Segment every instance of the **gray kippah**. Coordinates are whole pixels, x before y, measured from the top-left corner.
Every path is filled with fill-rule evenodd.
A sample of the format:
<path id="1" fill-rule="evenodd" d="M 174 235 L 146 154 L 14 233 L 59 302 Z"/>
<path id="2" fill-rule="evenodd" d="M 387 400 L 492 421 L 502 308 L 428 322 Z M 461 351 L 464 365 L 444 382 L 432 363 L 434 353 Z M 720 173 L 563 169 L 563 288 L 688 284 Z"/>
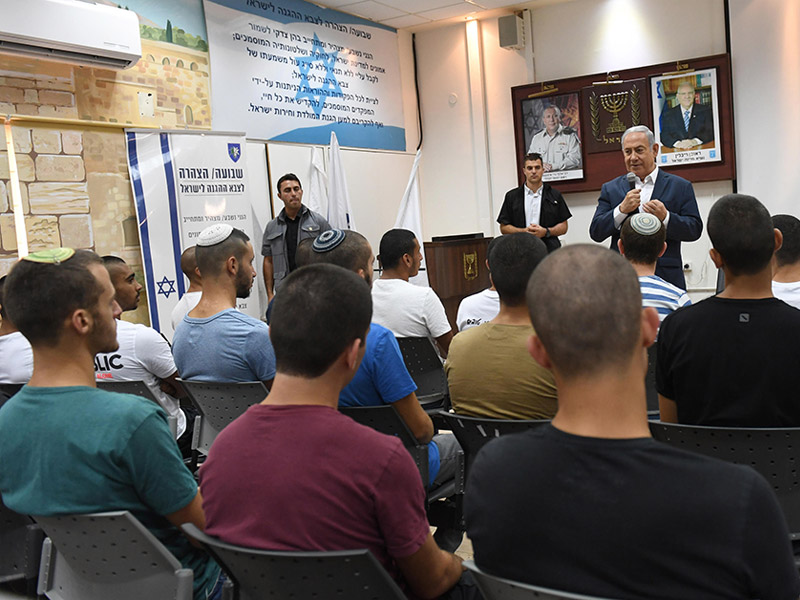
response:
<path id="1" fill-rule="evenodd" d="M 636 213 L 630 217 L 631 225 L 636 232 L 642 235 L 652 235 L 658 232 L 662 228 L 662 223 L 658 218 L 651 214 L 647 213 Z"/>
<path id="2" fill-rule="evenodd" d="M 233 227 L 229 224 L 214 224 L 204 229 L 200 234 L 197 240 L 197 246 L 207 247 L 221 243 L 229 237 L 233 231 Z"/>
<path id="3" fill-rule="evenodd" d="M 312 246 L 313 251 L 317 253 L 324 253 L 333 249 L 342 243 L 346 236 L 345 231 L 338 229 L 332 229 L 324 232 L 315 239 Z"/>

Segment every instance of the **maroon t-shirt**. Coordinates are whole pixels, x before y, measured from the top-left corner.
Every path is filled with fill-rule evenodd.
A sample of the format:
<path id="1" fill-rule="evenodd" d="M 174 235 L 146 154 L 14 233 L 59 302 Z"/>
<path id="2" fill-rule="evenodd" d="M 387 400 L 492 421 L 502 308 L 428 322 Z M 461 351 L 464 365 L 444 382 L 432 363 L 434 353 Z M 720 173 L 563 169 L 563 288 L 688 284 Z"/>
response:
<path id="1" fill-rule="evenodd" d="M 233 544 L 272 550 L 323 550 L 369 549 L 396 580 L 401 580 L 393 557 L 409 557 L 422 546 L 429 533 L 422 482 L 413 460 L 399 440 L 358 424 L 333 408 L 311 405 L 289 406 L 254 405 L 220 433 L 200 471 L 200 482 L 207 525 L 205 532 Z"/>

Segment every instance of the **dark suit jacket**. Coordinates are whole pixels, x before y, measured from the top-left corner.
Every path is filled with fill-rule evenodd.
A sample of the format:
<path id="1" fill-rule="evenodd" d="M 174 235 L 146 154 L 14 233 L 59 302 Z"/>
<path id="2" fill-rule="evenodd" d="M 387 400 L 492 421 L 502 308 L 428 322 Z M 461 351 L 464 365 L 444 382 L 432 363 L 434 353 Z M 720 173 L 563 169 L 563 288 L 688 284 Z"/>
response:
<path id="1" fill-rule="evenodd" d="M 666 236 L 667 248 L 663 256 L 657 260 L 656 275 L 681 288 L 686 288 L 682 265 L 681 242 L 698 240 L 702 232 L 703 226 L 692 185 L 689 181 L 660 169 L 651 198 L 660 200 L 670 213 Z M 620 232 L 615 226 L 613 219 L 613 211 L 622 201 L 631 188 L 624 175 L 603 184 L 597 208 L 590 225 L 590 237 L 597 242 L 601 242 L 611 237 L 610 249 L 617 251 Z"/>
<path id="2" fill-rule="evenodd" d="M 568 219 L 572 216 L 562 195 L 548 184 L 544 182 L 543 187 L 539 224 L 543 227 L 552 227 Z M 516 227 L 525 228 L 530 224 L 526 222 L 524 203 L 524 184 L 521 186 L 513 189 L 506 193 L 502 207 L 497 219 L 498 224 L 509 224 Z M 558 237 L 553 236 L 549 238 L 541 238 L 550 253 L 561 246 Z"/>
<path id="3" fill-rule="evenodd" d="M 660 140 L 663 145 L 672 148 L 676 142 L 680 140 L 698 138 L 703 143 L 714 140 L 714 128 L 712 110 L 708 106 L 695 103 L 692 109 L 688 132 L 685 128 L 682 111 L 680 105 L 664 110 L 660 118 Z"/>

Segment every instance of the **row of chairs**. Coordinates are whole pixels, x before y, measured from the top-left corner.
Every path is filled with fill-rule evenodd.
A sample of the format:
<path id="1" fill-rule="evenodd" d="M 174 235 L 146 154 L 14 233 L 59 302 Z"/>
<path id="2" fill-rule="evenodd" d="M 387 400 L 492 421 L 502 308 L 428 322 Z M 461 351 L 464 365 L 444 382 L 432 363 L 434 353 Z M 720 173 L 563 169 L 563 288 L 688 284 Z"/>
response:
<path id="1" fill-rule="evenodd" d="M 53 600 L 132 600 L 146 597 L 150 600 L 191 600 L 193 576 L 144 526 L 127 511 L 36 518 L 49 537 L 44 541 L 37 592 Z M 298 600 L 326 599 L 369 600 L 403 600 L 407 597 L 369 550 L 324 551 L 271 551 L 248 548 L 226 543 L 204 533 L 191 524 L 183 524 L 184 532 L 204 546 L 222 568 L 230 581 L 223 589 L 223 600 L 258 600 L 265 597 Z M 466 565 L 473 573 L 487 600 L 542 598 L 546 600 L 590 598 L 498 578 L 482 572 L 469 560 Z"/>
<path id="2" fill-rule="evenodd" d="M 651 430 L 655 438 L 684 449 L 751 466 L 761 473 L 773 487 L 785 512 L 792 539 L 800 539 L 800 505 L 797 495 L 800 488 L 792 450 L 800 443 L 800 429 L 761 429 L 700 427 L 651 422 Z M 338 573 L 351 574 L 343 580 L 352 580 L 351 566 L 359 573 L 378 570 L 380 580 L 387 577 L 373 557 L 366 558 L 362 550 L 359 559 L 344 553 L 278 553 L 239 548 L 238 552 L 244 565 L 221 553 L 218 557 L 234 583 L 244 590 L 285 589 L 299 590 L 300 583 L 294 583 L 281 560 L 293 560 L 302 581 L 314 581 L 321 572 L 316 566 L 324 564 Z M 442 416 L 449 422 L 465 448 L 469 464 L 474 456 L 473 452 L 493 438 L 542 424 L 542 422 L 511 422 L 487 420 L 448 414 Z M 76 533 L 73 527 L 83 527 L 87 519 L 104 520 L 105 514 L 43 518 L 37 519 L 59 550 L 69 548 L 68 553 L 97 550 L 98 543 L 71 544 L 70 539 L 87 539 L 86 529 Z M 585 598 L 579 595 L 566 594 L 508 581 L 482 574 L 471 565 L 486 598 Z M 55 557 L 51 542 L 44 545 L 40 577 L 40 589 L 51 598 L 68 598 L 77 596 L 58 596 L 47 587 L 69 586 L 64 583 L 56 584 L 58 570 L 54 565 Z M 359 596 L 338 584 L 334 588 L 343 590 L 341 597 L 356 598 L 395 597 L 384 591 L 377 595 Z M 222 543 L 197 532 L 189 531 L 210 548 Z M 108 577 L 100 570 L 89 568 L 83 576 Z M 29 521 L 16 525 L 28 534 L 35 526 Z M 86 571 L 92 560 L 83 557 L 77 563 Z M 109 534 L 111 542 L 117 543 L 126 536 Z M 104 564 L 108 563 L 107 550 L 98 554 Z M 110 532 L 109 526 L 100 524 L 100 530 Z M 63 525 L 68 532 L 62 534 L 57 531 Z M 325 592 L 318 597 L 338 597 Z M 261 565 L 262 559 L 274 566 Z M 181 570 L 173 562 L 174 572 Z M 126 525 L 126 531 L 133 531 L 130 525 Z M 62 535 L 67 542 L 58 542 Z M 66 554 L 63 561 L 71 562 Z M 263 558 L 252 558 L 254 553 Z M 122 520 L 134 519 L 129 515 Z M 306 597 L 295 594 L 293 598 Z M 469 439 L 478 440 L 474 445 Z M 116 512 L 114 518 L 122 518 Z M 186 577 L 185 573 L 174 577 Z M 275 597 L 283 597 L 275 591 Z M 124 597 L 115 593 L 114 597 Z"/>

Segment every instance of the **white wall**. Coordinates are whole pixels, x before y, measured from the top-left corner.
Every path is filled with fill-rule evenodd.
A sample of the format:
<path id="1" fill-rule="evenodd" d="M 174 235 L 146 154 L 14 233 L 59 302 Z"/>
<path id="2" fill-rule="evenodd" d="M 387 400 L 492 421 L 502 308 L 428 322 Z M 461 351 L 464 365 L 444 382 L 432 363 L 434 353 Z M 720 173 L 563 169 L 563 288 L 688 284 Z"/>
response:
<path id="1" fill-rule="evenodd" d="M 800 170 L 797 165 L 797 141 L 800 137 L 800 120 L 797 107 L 800 96 L 800 3 L 795 0 L 730 0 L 735 138 L 737 150 L 738 192 L 756 195 L 774 213 L 788 213 L 800 216 L 796 198 L 800 187 Z"/>
<path id="2" fill-rule="evenodd" d="M 579 0 L 532 9 L 533 61 L 529 49 L 522 51 L 499 49 L 496 18 L 479 22 L 480 65 L 471 65 L 467 23 L 417 33 L 418 64 L 424 135 L 421 170 L 424 237 L 477 231 L 496 236 L 495 219 L 506 191 L 516 185 L 516 164 L 510 87 L 527 83 L 635 67 L 725 52 L 723 0 L 670 0 Z M 596 203 L 597 192 L 565 195 L 573 215 L 564 243 L 589 243 L 588 228 Z M 687 278 L 691 288 L 699 291 L 713 287 L 717 275 L 707 257 L 708 244 L 706 238 L 684 246 L 684 258 L 694 264 Z M 731 190 L 730 181 L 695 185 L 701 215 L 705 216 L 714 200 Z M 488 190 L 481 187 L 473 157 L 476 144 L 488 147 L 484 168 L 489 184 Z M 472 89 L 479 84 L 483 93 L 481 106 L 469 101 Z M 475 109 L 484 110 L 485 132 L 476 127 Z M 621 161 L 619 173 L 609 173 L 609 179 L 623 172 Z M 475 71 L 482 79 L 476 83 Z M 457 102 L 449 103 L 454 94 Z"/>

